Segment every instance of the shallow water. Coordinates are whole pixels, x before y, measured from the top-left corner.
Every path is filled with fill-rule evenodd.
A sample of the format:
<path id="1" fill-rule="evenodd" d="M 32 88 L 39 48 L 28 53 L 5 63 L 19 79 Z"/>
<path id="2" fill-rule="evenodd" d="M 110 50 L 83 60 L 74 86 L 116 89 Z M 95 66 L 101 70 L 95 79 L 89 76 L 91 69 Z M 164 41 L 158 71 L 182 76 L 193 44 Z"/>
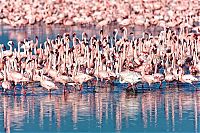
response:
<path id="1" fill-rule="evenodd" d="M 200 91 L 196 91 L 193 86 L 186 84 L 180 84 L 179 86 L 172 84 L 169 86 L 164 83 L 162 89 L 158 89 L 158 85 L 154 85 L 149 87 L 145 84 L 144 86 L 138 85 L 139 92 L 137 93 L 128 92 L 124 89 L 128 86 L 125 84 L 120 84 L 116 81 L 113 86 L 110 85 L 106 86 L 96 87 L 85 84 L 82 92 L 77 92 L 62 94 L 62 87 L 58 90 L 53 92 L 52 95 L 48 95 L 47 91 L 35 84 L 31 84 L 26 87 L 28 89 L 27 96 L 20 95 L 20 86 L 18 86 L 18 94 L 14 97 L 10 91 L 7 95 L 1 93 L 0 100 L 0 132 L 50 132 L 133 132 L 144 132 L 148 131 L 155 132 L 199 132 L 200 104 Z M 84 27 L 86 28 L 76 27 L 70 28 L 59 26 L 55 27 L 49 26 L 39 26 L 35 25 L 21 29 L 14 29 L 6 26 L 2 26 L 0 32 L 0 43 L 7 43 L 7 41 L 12 40 L 15 42 L 27 38 L 34 39 L 35 35 L 39 36 L 39 41 L 43 42 L 46 37 L 53 38 L 60 34 L 67 32 L 71 33 L 76 32 L 79 37 L 83 31 L 87 32 L 91 36 L 99 33 L 99 30 L 92 27 Z M 140 27 L 134 31 L 136 36 L 140 36 L 142 32 L 142 28 Z M 116 27 L 110 27 L 105 29 L 108 32 Z M 31 94 L 31 88 L 34 88 L 35 94 Z M 200 88 L 199 82 L 194 85 L 199 88 Z M 93 91 L 95 87 L 96 92 Z"/>
<path id="2" fill-rule="evenodd" d="M 128 93 L 120 87 L 116 87 L 112 90 L 108 88 L 101 88 L 101 92 L 97 93 L 92 92 L 88 92 L 86 88 L 83 92 L 78 92 L 62 94 L 57 94 L 54 92 L 51 96 L 46 94 L 24 96 L 20 95 L 15 96 L 3 95 L 0 98 L 0 132 L 8 131 L 14 132 L 18 131 L 27 132 L 38 132 L 47 131 L 55 132 L 59 131 L 64 132 L 116 132 L 114 131 L 123 132 L 129 132 L 133 131 L 138 132 L 150 131 L 155 132 L 199 132 L 200 102 L 200 95 L 199 91 L 184 91 L 179 88 L 172 88 L 150 91 L 134 94 Z"/>
<path id="3" fill-rule="evenodd" d="M 98 38 L 99 36 L 99 32 L 101 28 L 100 27 L 88 26 L 73 26 L 69 27 L 58 25 L 54 26 L 50 25 L 44 25 L 36 24 L 38 25 L 33 25 L 24 27 L 14 28 L 9 26 L 1 25 L 0 28 L 0 44 L 4 43 L 7 47 L 8 49 L 7 42 L 10 40 L 14 41 L 15 45 L 16 48 L 17 46 L 17 41 L 22 41 L 25 39 L 29 39 L 34 40 L 36 35 L 37 36 L 39 37 L 39 43 L 45 43 L 43 42 L 47 39 L 45 38 L 54 39 L 55 39 L 58 34 L 62 35 L 62 34 L 66 32 L 71 34 L 72 37 L 72 33 L 76 32 L 78 38 L 81 39 L 81 36 L 83 32 L 85 32 L 89 35 L 87 36 L 90 37 L 96 35 Z M 143 29 L 145 28 L 141 26 L 136 26 L 132 27 L 127 27 L 128 29 L 128 34 L 132 32 L 136 39 L 137 38 L 142 36 L 142 32 L 145 31 L 149 33 L 152 33 L 152 35 L 158 35 L 162 28 L 156 27 L 151 27 L 147 29 Z M 113 36 L 113 33 L 114 29 L 118 29 L 119 30 L 118 37 L 122 36 L 123 34 L 119 29 L 120 26 L 116 25 L 112 25 L 112 26 L 103 27 L 104 33 L 105 35 L 109 35 Z"/>

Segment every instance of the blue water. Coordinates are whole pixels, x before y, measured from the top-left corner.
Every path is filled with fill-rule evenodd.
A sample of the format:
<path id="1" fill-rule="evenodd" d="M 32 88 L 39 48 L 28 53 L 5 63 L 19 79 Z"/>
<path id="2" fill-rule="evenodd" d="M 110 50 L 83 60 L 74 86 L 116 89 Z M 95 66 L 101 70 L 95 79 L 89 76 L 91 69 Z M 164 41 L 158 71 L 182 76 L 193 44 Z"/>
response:
<path id="1" fill-rule="evenodd" d="M 192 92 L 188 91 L 183 91 L 177 88 L 173 88 L 165 90 L 148 91 L 146 92 L 135 94 L 126 93 L 126 91 L 119 88 L 115 87 L 114 91 L 109 90 L 109 88 L 101 88 L 102 92 L 97 93 L 87 92 L 77 92 L 58 95 L 54 94 L 50 95 L 41 94 L 41 95 L 14 96 L 2 95 L 0 98 L 0 132 L 9 131 L 14 132 L 18 131 L 23 132 L 49 132 L 47 131 L 56 132 L 129 132 L 150 132 L 199 132 L 200 97 L 200 93 L 197 91 Z"/>
<path id="2" fill-rule="evenodd" d="M 124 89 L 128 86 L 115 82 L 114 86 L 108 85 L 106 88 L 104 84 L 100 87 L 87 86 L 86 83 L 82 92 L 75 92 L 63 94 L 62 89 L 55 91 L 50 95 L 38 85 L 26 85 L 27 93 L 26 97 L 20 94 L 21 87 L 17 85 L 18 94 L 14 97 L 10 91 L 7 95 L 0 93 L 0 132 L 199 132 L 200 112 L 200 90 L 195 90 L 193 86 L 187 84 L 183 84 L 179 86 L 172 84 L 169 86 L 164 83 L 163 88 L 159 90 L 158 85 L 153 85 L 150 87 L 144 85 L 145 88 L 141 88 L 141 85 L 138 85 L 139 92 L 136 93 L 128 92 Z M 48 27 L 32 26 L 21 29 L 14 29 L 6 26 L 2 26 L 1 29 L 0 43 L 5 43 L 9 40 L 17 41 L 24 37 L 34 39 L 35 35 L 39 36 L 40 42 L 43 42 L 46 37 L 53 38 L 65 32 L 71 32 L 69 33 L 77 32 L 78 36 L 81 36 L 82 31 L 86 31 L 91 36 L 99 32 L 97 29 L 80 28 L 54 27 Z M 35 95 L 30 92 L 33 87 L 35 91 Z M 199 82 L 195 86 L 200 88 Z M 97 92 L 93 92 L 95 88 Z"/>

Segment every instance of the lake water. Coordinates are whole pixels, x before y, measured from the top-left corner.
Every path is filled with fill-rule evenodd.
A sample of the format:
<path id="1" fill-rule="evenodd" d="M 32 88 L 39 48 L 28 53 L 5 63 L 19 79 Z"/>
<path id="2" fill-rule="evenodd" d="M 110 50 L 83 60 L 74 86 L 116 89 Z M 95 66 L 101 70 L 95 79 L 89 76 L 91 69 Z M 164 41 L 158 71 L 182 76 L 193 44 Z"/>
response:
<path id="1" fill-rule="evenodd" d="M 199 132 L 200 96 L 200 92 L 189 90 L 185 91 L 174 87 L 160 90 L 148 91 L 142 93 L 134 94 L 127 93 L 120 85 L 111 90 L 110 87 L 106 88 L 101 87 L 101 92 L 96 93 L 89 91 L 85 87 L 83 92 L 78 92 L 62 94 L 59 94 L 55 92 L 51 95 L 44 94 L 30 95 L 25 96 L 19 95 L 15 96 L 9 95 L 2 95 L 0 98 L 0 132 L 18 132 L 16 131 L 25 132 L 69 132 L 145 132 L 149 131 L 154 132 Z"/>
<path id="2" fill-rule="evenodd" d="M 63 94 L 61 89 L 53 92 L 52 95 L 48 95 L 47 91 L 36 85 L 30 85 L 26 87 L 29 89 L 34 88 L 36 93 L 34 94 L 28 91 L 26 97 L 18 93 L 15 97 L 11 92 L 6 95 L 2 93 L 0 95 L 0 132 L 148 132 L 199 132 L 200 112 L 200 91 L 195 90 L 193 86 L 186 84 L 174 85 L 174 83 L 169 86 L 164 83 L 162 89 L 158 89 L 158 85 L 150 86 L 151 90 L 147 90 L 148 86 L 144 85 L 146 91 L 142 91 L 141 85 L 137 86 L 141 91 L 135 93 L 127 92 L 125 89 L 128 85 L 115 82 L 114 85 L 103 85 L 95 87 L 84 84 L 84 89 L 80 92 L 67 93 Z M 13 40 L 14 42 L 28 38 L 33 39 L 35 35 L 39 36 L 40 42 L 43 42 L 46 37 L 53 38 L 58 34 L 61 34 L 65 32 L 77 32 L 79 37 L 84 30 L 91 36 L 100 32 L 96 29 L 91 27 L 79 28 L 75 27 L 69 28 L 59 26 L 55 27 L 47 26 L 32 26 L 20 29 L 14 29 L 6 26 L 2 26 L 0 32 L 0 43 L 7 43 L 8 40 Z M 135 31 L 135 35 L 141 35 L 141 29 Z M 114 28 L 112 27 L 106 30 L 107 33 Z M 199 82 L 194 85 L 200 87 Z M 94 87 L 97 91 L 94 93 Z M 20 90 L 20 86 L 18 86 L 18 90 Z"/>

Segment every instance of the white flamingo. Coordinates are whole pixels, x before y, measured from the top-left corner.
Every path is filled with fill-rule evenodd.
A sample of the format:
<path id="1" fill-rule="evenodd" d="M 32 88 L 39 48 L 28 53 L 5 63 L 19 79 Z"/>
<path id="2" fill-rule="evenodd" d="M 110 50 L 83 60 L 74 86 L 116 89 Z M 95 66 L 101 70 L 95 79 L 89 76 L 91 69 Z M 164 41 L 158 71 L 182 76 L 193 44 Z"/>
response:
<path id="1" fill-rule="evenodd" d="M 43 71 L 42 69 L 40 84 L 41 82 L 41 86 L 48 90 L 50 93 L 51 95 L 51 91 L 59 88 L 51 81 L 47 80 L 46 81 L 43 77 Z"/>
<path id="2" fill-rule="evenodd" d="M 12 46 L 15 44 L 11 41 L 8 41 L 7 45 L 9 46 L 9 50 L 3 51 L 3 56 L 8 56 L 9 57 L 13 55 L 12 48 Z"/>
<path id="3" fill-rule="evenodd" d="M 142 81 L 142 75 L 140 73 L 134 72 L 133 72 L 124 71 L 120 73 L 120 83 L 128 83 L 131 85 L 129 87 L 133 86 L 134 84 L 136 88 L 137 83 Z"/>
<path id="4" fill-rule="evenodd" d="M 189 83 L 190 84 L 197 89 L 197 87 L 193 85 L 193 82 L 197 82 L 199 80 L 197 78 L 190 74 L 184 74 L 184 71 L 181 69 L 180 68 L 179 75 L 179 81 L 183 83 Z"/>
<path id="5" fill-rule="evenodd" d="M 6 66 L 4 64 L 4 81 L 2 83 L 2 87 L 4 90 L 5 93 L 6 91 L 11 89 L 11 84 L 7 79 Z"/>

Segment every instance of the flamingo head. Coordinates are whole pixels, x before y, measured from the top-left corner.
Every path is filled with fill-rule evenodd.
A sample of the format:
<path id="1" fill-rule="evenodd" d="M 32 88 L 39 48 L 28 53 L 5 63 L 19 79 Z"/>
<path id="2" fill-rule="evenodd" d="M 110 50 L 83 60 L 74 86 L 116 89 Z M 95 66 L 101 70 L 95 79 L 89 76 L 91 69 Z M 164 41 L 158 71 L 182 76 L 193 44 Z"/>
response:
<path id="1" fill-rule="evenodd" d="M 38 36 L 35 36 L 35 39 L 38 40 Z"/>
<path id="2" fill-rule="evenodd" d="M 120 31 L 123 33 L 125 29 L 124 27 L 120 27 Z"/>
<path id="3" fill-rule="evenodd" d="M 58 40 L 62 37 L 58 34 L 57 37 Z"/>
<path id="4" fill-rule="evenodd" d="M 87 39 L 88 36 L 86 32 L 83 32 L 83 34 Z"/>
<path id="5" fill-rule="evenodd" d="M 2 45 L 3 50 L 5 51 L 6 50 L 6 46 L 4 45 Z"/>
<path id="6" fill-rule="evenodd" d="M 76 35 L 75 31 L 72 35 L 74 38 Z"/>
<path id="7" fill-rule="evenodd" d="M 113 35 L 115 35 L 119 32 L 117 31 L 119 30 L 115 29 L 114 28 Z"/>
<path id="8" fill-rule="evenodd" d="M 100 30 L 100 35 L 103 35 L 103 29 Z"/>
<path id="9" fill-rule="evenodd" d="M 64 32 L 63 37 L 68 37 L 69 39 L 70 35 L 69 33 L 65 33 Z"/>
<path id="10" fill-rule="evenodd" d="M 12 40 L 11 46 L 14 47 L 14 42 Z"/>
<path id="11" fill-rule="evenodd" d="M 55 89 L 59 89 L 58 86 L 55 86 Z"/>

